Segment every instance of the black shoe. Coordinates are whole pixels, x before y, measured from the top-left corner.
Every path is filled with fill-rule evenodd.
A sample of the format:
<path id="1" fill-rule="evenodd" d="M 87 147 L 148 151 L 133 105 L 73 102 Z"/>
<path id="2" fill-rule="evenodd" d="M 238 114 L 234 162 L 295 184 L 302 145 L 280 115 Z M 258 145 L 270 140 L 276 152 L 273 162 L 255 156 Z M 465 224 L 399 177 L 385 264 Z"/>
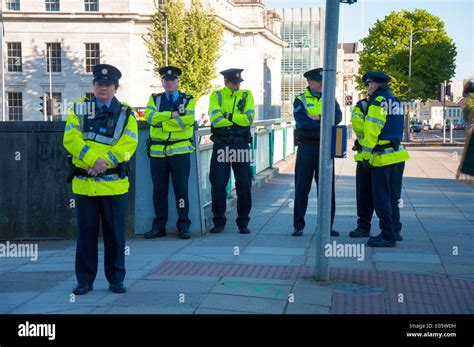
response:
<path id="1" fill-rule="evenodd" d="M 357 228 L 349 233 L 349 237 L 354 238 L 370 237 L 370 231 L 366 231 L 362 229 L 358 228 Z"/>
<path id="2" fill-rule="evenodd" d="M 93 290 L 93 286 L 88 284 L 82 283 L 83 284 L 78 284 L 74 289 L 72 294 L 79 295 L 87 294 L 88 292 Z"/>
<path id="3" fill-rule="evenodd" d="M 123 283 L 124 282 L 120 282 L 115 284 L 110 284 L 109 286 L 109 290 L 115 293 L 126 293 L 126 288 Z"/>
<path id="4" fill-rule="evenodd" d="M 188 228 L 183 228 L 182 230 L 178 231 L 179 237 L 181 239 L 190 239 L 190 233 Z"/>
<path id="5" fill-rule="evenodd" d="M 166 235 L 166 231 L 164 230 L 152 229 L 144 234 L 145 239 L 151 239 L 161 237 L 165 237 Z"/>
<path id="6" fill-rule="evenodd" d="M 403 238 L 400 233 L 396 233 L 396 241 L 403 241 Z M 378 238 L 378 239 L 382 238 L 381 234 L 378 234 L 380 235 L 374 236 L 369 238 L 369 240 L 371 239 Z"/>
<path id="7" fill-rule="evenodd" d="M 214 226 L 210 231 L 210 233 L 220 233 L 224 230 L 224 226 Z"/>
<path id="8" fill-rule="evenodd" d="M 370 238 L 367 244 L 370 247 L 396 247 L 396 241 L 388 241 L 382 238 L 374 237 L 375 238 Z"/>
<path id="9" fill-rule="evenodd" d="M 303 229 L 298 229 L 294 228 L 294 233 L 293 231 L 292 236 L 302 236 L 303 234 Z"/>
<path id="10" fill-rule="evenodd" d="M 375 239 L 381 239 L 382 238 L 382 234 L 381 234 L 374 236 L 370 236 L 369 239 L 369 241 Z"/>
<path id="11" fill-rule="evenodd" d="M 339 236 L 339 232 L 332 230 L 331 229 L 330 236 L 336 237 Z"/>
<path id="12" fill-rule="evenodd" d="M 238 230 L 239 228 L 239 233 L 244 234 L 250 234 L 251 232 L 249 228 L 247 227 L 239 227 Z"/>

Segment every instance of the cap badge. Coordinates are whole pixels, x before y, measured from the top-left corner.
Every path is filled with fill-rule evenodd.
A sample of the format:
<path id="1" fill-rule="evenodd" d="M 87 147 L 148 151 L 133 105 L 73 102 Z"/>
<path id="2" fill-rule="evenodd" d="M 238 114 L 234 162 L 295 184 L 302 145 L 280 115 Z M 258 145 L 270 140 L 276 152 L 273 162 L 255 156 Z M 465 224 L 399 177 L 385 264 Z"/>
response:
<path id="1" fill-rule="evenodd" d="M 104 75 L 108 74 L 108 70 L 105 68 L 103 69 L 102 69 L 101 73 Z"/>
<path id="2" fill-rule="evenodd" d="M 172 70 L 168 70 L 167 73 L 168 74 L 172 75 L 170 74 L 172 74 Z"/>

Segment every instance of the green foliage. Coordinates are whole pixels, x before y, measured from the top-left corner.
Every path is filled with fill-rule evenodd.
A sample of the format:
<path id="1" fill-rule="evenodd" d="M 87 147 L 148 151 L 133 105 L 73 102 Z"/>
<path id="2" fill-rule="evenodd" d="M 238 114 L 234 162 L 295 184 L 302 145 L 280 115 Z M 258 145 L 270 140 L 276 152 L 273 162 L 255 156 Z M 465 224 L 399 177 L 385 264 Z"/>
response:
<path id="1" fill-rule="evenodd" d="M 405 10 L 398 12 L 392 12 L 382 20 L 378 20 L 369 31 L 369 35 L 361 40 L 364 48 L 360 53 L 360 67 L 359 71 L 361 75 L 368 70 L 374 70 L 386 73 L 392 77 L 390 84 L 395 95 L 403 99 L 418 98 L 423 100 L 436 97 L 436 86 L 443 81 L 452 78 L 455 72 L 455 58 L 457 54 L 455 45 L 452 39 L 447 36 L 444 27 L 444 23 L 437 17 L 424 10 L 417 9 L 412 12 Z M 413 32 L 412 59 L 412 73 L 411 84 L 409 78 L 409 48 L 411 31 Z M 362 79 L 358 78 L 359 90 L 363 89 Z M 422 32 L 424 28 L 433 28 L 438 30 Z"/>
<path id="2" fill-rule="evenodd" d="M 213 13 L 206 13 L 200 0 L 193 0 L 188 11 L 181 0 L 169 0 L 163 7 L 164 12 L 159 10 L 152 16 L 152 23 L 147 34 L 144 39 L 148 49 L 149 55 L 153 62 L 155 74 L 159 78 L 158 69 L 165 65 L 165 12 L 168 19 L 168 64 L 181 68 L 184 72 L 180 78 L 179 89 L 193 95 L 197 99 L 211 92 L 212 86 L 211 82 L 216 76 L 216 71 L 214 67 L 219 57 L 220 48 L 223 37 L 223 27 L 215 17 Z"/>

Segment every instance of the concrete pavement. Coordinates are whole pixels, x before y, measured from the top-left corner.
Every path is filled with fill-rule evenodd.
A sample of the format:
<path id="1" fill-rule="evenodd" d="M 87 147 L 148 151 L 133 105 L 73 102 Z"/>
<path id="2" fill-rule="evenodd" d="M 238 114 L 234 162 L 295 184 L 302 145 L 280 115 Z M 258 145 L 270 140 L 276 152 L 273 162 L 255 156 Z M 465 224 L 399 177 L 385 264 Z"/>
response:
<path id="1" fill-rule="evenodd" d="M 294 190 L 293 166 L 288 165 L 266 184 L 253 191 L 253 205 L 250 227 L 251 235 L 240 235 L 234 222 L 236 216 L 235 209 L 229 212 L 227 226 L 223 234 L 195 235 L 191 240 L 180 240 L 174 234 L 162 239 L 148 240 L 133 238 L 128 240 L 126 294 L 114 294 L 108 291 L 103 271 L 103 248 L 100 244 L 99 273 L 92 292 L 82 297 L 70 294 L 76 282 L 74 274 L 75 243 L 71 241 L 38 242 L 39 256 L 37 262 L 26 258 L 0 258 L 0 313 L 151 313 L 192 314 L 299 313 L 314 314 L 339 313 L 474 313 L 474 188 L 454 179 L 462 148 L 411 148 L 404 176 L 401 214 L 403 242 L 397 242 L 397 248 L 373 249 L 363 246 L 367 239 L 351 239 L 347 235 L 355 226 L 355 164 L 351 158 L 336 160 L 336 195 L 337 209 L 334 229 L 342 232 L 340 237 L 331 239 L 331 246 L 351 246 L 329 258 L 330 282 L 316 282 L 312 276 L 316 259 L 315 236 L 317 203 L 315 189 L 311 192 L 305 232 L 302 237 L 291 237 Z M 378 219 L 374 216 L 372 234 L 378 234 Z"/>

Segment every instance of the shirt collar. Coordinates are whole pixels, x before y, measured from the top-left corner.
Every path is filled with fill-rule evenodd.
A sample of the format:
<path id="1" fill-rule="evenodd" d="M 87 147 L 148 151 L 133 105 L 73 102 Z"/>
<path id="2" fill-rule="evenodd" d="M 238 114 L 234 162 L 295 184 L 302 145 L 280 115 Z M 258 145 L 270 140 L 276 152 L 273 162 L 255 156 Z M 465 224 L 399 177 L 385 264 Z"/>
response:
<path id="1" fill-rule="evenodd" d="M 103 104 L 97 97 L 96 100 L 96 105 L 100 111 L 101 107 L 102 109 Z M 110 111 L 110 108 L 112 101 L 110 100 L 108 100 L 106 104 L 107 107 Z"/>
<path id="2" fill-rule="evenodd" d="M 179 91 L 177 90 L 175 91 L 171 94 L 167 92 L 165 92 L 166 99 L 167 98 L 169 98 L 169 95 L 172 95 L 173 99 L 173 103 L 174 102 L 178 99 L 179 95 Z"/>
<path id="3" fill-rule="evenodd" d="M 224 93 L 229 94 L 231 94 L 232 96 L 232 94 L 237 92 L 236 90 L 234 93 L 234 91 L 226 86 L 225 85 L 223 89 Z"/>
<path id="4" fill-rule="evenodd" d="M 314 93 L 308 85 L 307 89 L 312 96 L 317 98 L 320 99 L 321 97 L 321 93 Z"/>

